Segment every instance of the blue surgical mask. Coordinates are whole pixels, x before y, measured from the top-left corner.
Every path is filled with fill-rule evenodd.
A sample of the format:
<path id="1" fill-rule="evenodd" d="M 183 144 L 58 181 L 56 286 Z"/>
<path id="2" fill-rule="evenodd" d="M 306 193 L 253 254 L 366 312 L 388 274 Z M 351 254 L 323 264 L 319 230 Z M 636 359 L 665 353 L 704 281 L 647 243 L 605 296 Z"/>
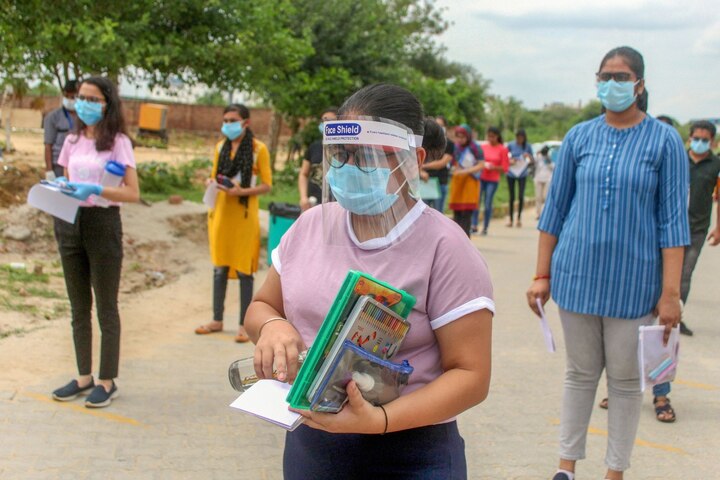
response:
<path id="1" fill-rule="evenodd" d="M 628 109 L 635 101 L 636 96 L 634 92 L 634 88 L 637 83 L 629 81 L 625 82 L 617 82 L 613 79 L 606 81 L 597 82 L 597 96 L 605 108 L 613 112 L 622 112 Z"/>
<path id="2" fill-rule="evenodd" d="M 243 130 L 242 121 L 235 121 L 237 122 L 224 123 L 221 129 L 221 131 L 228 139 L 232 141 L 238 138 L 242 134 Z"/>
<path id="3" fill-rule="evenodd" d="M 377 215 L 386 211 L 396 202 L 399 197 L 397 193 L 400 189 L 393 193 L 387 193 L 388 180 L 392 174 L 400 165 L 392 170 L 388 168 L 378 168 L 370 172 L 366 172 L 351 164 L 346 164 L 339 168 L 331 167 L 327 173 L 326 178 L 334 196 L 340 205 L 345 209 L 358 215 Z"/>
<path id="4" fill-rule="evenodd" d="M 693 139 L 690 144 L 690 148 L 695 154 L 702 155 L 710 150 L 710 141 L 704 141 L 700 139 Z"/>
<path id="5" fill-rule="evenodd" d="M 89 126 L 92 126 L 98 123 L 103 117 L 103 105 L 96 102 L 89 102 L 85 100 L 77 99 L 75 102 L 75 111 L 82 122 Z"/>
<path id="6" fill-rule="evenodd" d="M 318 126 L 319 130 L 321 134 L 324 134 L 324 122 L 321 122 Z"/>

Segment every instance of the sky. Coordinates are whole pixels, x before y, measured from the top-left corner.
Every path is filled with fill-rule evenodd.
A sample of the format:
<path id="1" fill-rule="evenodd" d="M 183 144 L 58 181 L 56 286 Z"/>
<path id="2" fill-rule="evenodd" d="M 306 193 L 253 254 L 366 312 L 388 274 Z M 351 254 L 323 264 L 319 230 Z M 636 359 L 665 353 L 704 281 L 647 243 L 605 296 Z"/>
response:
<path id="1" fill-rule="evenodd" d="M 604 55 L 614 47 L 628 45 L 639 51 L 645 59 L 645 81 L 649 96 L 649 114 L 667 114 L 682 122 L 700 118 L 720 117 L 720 0 L 605 0 L 601 2 L 582 0 L 437 0 L 436 5 L 445 9 L 442 16 L 452 24 L 439 38 L 439 43 L 446 47 L 446 58 L 471 65 L 486 79 L 491 81 L 490 92 L 505 97 L 512 96 L 522 101 L 525 107 L 533 109 L 555 102 L 574 104 L 585 103 L 595 97 L 595 74 Z"/>

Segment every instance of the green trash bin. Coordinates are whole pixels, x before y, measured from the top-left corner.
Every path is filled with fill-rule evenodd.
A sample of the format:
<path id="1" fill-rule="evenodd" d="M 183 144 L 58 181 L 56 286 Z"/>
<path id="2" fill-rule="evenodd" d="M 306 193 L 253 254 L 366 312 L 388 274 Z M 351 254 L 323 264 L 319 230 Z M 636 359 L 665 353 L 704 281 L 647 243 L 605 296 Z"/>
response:
<path id="1" fill-rule="evenodd" d="M 279 244 L 282 237 L 285 233 L 300 215 L 302 211 L 299 205 L 285 203 L 273 202 L 269 204 L 269 226 L 267 252 L 267 264 L 272 266 L 272 260 L 271 256 L 272 252 Z"/>

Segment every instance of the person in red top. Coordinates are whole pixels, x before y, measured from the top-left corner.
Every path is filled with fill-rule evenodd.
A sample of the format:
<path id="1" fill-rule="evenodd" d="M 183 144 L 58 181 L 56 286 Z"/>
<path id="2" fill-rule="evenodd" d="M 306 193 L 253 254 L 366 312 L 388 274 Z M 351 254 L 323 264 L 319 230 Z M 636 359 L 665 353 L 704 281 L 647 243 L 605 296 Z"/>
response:
<path id="1" fill-rule="evenodd" d="M 492 214 L 494 196 L 497 190 L 500 179 L 501 172 L 507 172 L 509 168 L 509 151 L 504 145 L 500 129 L 490 126 L 486 132 L 486 138 L 487 142 L 481 145 L 485 160 L 485 165 L 480 177 L 481 187 L 480 199 L 484 214 L 482 235 L 487 235 L 487 231 Z M 472 226 L 473 233 L 478 231 L 478 209 L 473 213 Z"/>

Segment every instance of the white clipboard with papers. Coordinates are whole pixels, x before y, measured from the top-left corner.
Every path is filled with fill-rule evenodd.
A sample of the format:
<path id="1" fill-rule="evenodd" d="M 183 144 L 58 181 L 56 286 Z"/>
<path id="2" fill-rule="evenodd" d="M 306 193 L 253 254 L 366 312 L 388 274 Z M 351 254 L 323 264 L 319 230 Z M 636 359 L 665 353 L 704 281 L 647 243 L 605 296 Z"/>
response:
<path id="1" fill-rule="evenodd" d="M 27 203 L 32 206 L 45 212 L 69 223 L 74 223 L 77 215 L 77 212 L 82 202 L 81 201 L 61 192 L 59 188 L 48 185 L 40 184 L 36 184 L 30 189 L 27 199 Z"/>

